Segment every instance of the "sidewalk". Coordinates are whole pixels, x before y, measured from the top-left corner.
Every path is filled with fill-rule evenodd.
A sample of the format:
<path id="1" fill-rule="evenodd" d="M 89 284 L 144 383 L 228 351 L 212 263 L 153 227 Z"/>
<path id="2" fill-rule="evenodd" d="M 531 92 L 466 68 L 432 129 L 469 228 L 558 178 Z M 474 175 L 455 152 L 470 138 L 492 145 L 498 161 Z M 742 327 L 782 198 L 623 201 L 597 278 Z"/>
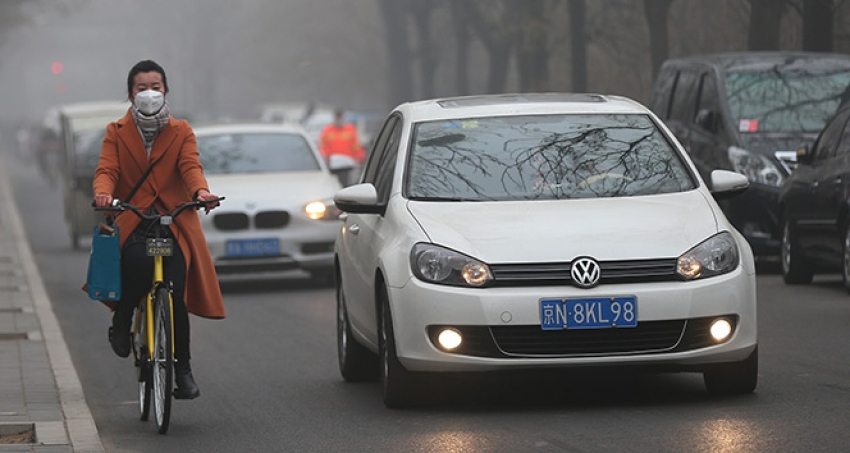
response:
<path id="1" fill-rule="evenodd" d="M 2 162 L 13 157 L 0 155 L 0 453 L 11 452 L 104 452 L 97 429 L 85 399 L 83 390 L 37 267 L 19 214 L 13 198 L 11 184 L 5 172 L 8 167 Z"/>

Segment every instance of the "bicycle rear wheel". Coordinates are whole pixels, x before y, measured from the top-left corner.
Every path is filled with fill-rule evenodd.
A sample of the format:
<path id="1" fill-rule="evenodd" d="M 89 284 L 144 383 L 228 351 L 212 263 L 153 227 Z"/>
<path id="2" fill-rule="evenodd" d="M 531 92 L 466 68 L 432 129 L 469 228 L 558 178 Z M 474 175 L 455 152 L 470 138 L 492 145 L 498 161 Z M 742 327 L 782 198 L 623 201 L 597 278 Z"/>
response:
<path id="1" fill-rule="evenodd" d="M 166 288 L 162 287 L 155 292 L 154 317 L 154 356 L 152 374 L 155 416 L 158 432 L 163 435 L 167 432 L 169 423 L 173 388 L 173 328 L 170 292 Z"/>
<path id="2" fill-rule="evenodd" d="M 152 389 L 152 380 L 150 359 L 148 355 L 147 340 L 147 325 L 146 318 L 145 303 L 141 303 L 136 312 L 136 318 L 133 339 L 133 351 L 135 362 L 138 385 L 138 391 L 140 418 L 143 421 L 147 421 L 149 417 L 151 403 Z"/>

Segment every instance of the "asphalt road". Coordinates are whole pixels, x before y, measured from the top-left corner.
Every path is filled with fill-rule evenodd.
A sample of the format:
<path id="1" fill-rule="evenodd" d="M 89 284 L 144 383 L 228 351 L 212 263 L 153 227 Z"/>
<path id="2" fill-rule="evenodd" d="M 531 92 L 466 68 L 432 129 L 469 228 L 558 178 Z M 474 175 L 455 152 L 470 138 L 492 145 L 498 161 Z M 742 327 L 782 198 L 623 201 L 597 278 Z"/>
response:
<path id="1" fill-rule="evenodd" d="M 224 286 L 227 319 L 215 321 L 192 317 L 193 368 L 203 396 L 194 401 L 175 401 L 168 435 L 156 435 L 154 422 L 139 422 L 132 362 L 115 356 L 107 343 L 108 310 L 82 293 L 88 250 L 72 251 L 63 218 L 61 190 L 41 179 L 35 167 L 7 158 L 18 204 L 38 263 L 104 445 L 108 452 L 250 452 L 589 452 L 846 451 L 850 442 L 847 415 L 850 411 L 850 297 L 842 290 L 839 275 L 817 277 L 812 286 L 790 287 L 774 271 L 759 275 L 760 383 L 755 395 L 726 398 L 709 397 L 698 374 L 579 376 L 553 379 L 536 374 L 516 377 L 449 381 L 423 390 L 428 400 L 422 407 L 389 411 L 381 403 L 378 383 L 346 384 L 337 372 L 333 291 L 296 280 Z"/>

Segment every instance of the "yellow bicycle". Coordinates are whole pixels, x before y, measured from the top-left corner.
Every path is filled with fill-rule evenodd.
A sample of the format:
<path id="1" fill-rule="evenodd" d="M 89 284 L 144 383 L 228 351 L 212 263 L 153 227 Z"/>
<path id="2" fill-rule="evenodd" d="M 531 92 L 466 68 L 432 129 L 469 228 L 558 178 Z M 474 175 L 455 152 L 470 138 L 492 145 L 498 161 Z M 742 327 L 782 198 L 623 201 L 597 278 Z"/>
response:
<path id="1" fill-rule="evenodd" d="M 224 200 L 224 196 L 214 200 L 189 202 L 180 206 L 172 213 L 159 214 L 159 213 L 146 214 L 130 204 L 114 200 L 111 206 L 95 209 L 101 211 L 131 211 L 144 220 L 152 223 L 156 227 L 150 229 L 146 242 L 146 255 L 154 257 L 154 266 L 151 289 L 147 295 L 141 299 L 135 311 L 132 332 L 132 349 L 137 372 L 139 407 L 142 421 L 148 421 L 152 399 L 157 430 L 161 435 L 168 431 L 174 381 L 174 352 L 172 284 L 164 280 L 163 257 L 172 256 L 174 251 L 174 239 L 168 237 L 167 230 L 177 216 L 189 208 L 200 208 L 207 204 Z"/>

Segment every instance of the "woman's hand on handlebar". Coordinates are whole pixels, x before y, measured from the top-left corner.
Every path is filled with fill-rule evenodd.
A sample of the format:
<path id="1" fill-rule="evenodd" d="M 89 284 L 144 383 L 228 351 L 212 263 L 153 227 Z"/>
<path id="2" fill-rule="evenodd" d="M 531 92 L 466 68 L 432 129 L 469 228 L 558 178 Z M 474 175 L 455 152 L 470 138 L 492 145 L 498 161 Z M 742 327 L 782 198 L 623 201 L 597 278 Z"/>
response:
<path id="1" fill-rule="evenodd" d="M 196 196 L 196 200 L 201 202 L 205 202 L 213 200 L 217 200 L 220 198 L 216 195 L 212 194 L 206 189 L 202 189 L 197 192 Z M 213 201 L 204 205 L 205 213 L 208 214 L 211 210 L 220 205 L 219 201 Z"/>
<path id="2" fill-rule="evenodd" d="M 94 202 L 95 206 L 101 208 L 108 207 L 111 205 L 113 198 L 111 195 L 104 193 L 95 194 L 95 198 Z"/>

